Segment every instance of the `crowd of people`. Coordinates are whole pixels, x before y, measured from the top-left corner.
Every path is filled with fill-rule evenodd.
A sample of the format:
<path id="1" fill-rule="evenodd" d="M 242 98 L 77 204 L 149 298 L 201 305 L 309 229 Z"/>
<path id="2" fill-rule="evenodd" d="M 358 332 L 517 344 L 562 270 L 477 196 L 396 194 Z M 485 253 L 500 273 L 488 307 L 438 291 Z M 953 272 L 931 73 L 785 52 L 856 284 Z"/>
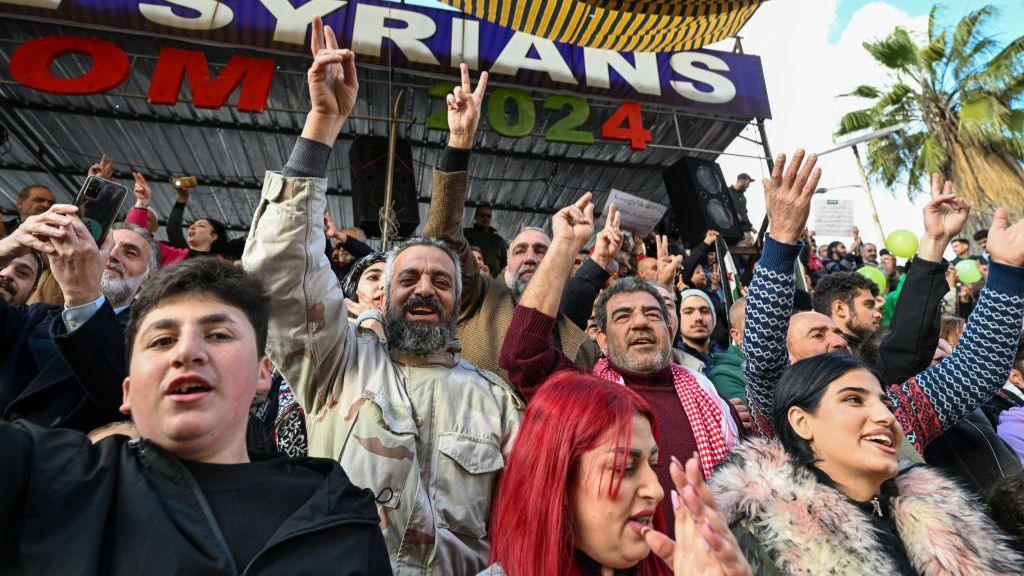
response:
<path id="1" fill-rule="evenodd" d="M 327 160 L 360 92 L 354 57 L 317 18 L 313 24 L 309 115 L 282 170 L 267 173 L 249 233 L 234 240 L 215 219 L 199 218 L 182 234 L 187 185 L 167 219 L 167 242 L 157 242 L 151 192 L 143 174 L 135 174 L 135 205 L 98 246 L 72 207 L 41 185 L 24 189 L 0 244 L 0 415 L 0 574 L 401 574 L 474 575 L 1019 574 L 1024 566 L 1024 227 L 998 209 L 975 257 L 962 234 L 971 208 L 936 174 L 918 251 L 901 269 L 893 256 L 859 240 L 816 247 L 806 222 L 821 175 L 815 154 L 779 155 L 764 186 L 770 226 L 748 287 L 738 287 L 720 258 L 715 230 L 687 252 L 664 236 L 638 238 L 625 229 L 614 205 L 597 221 L 590 193 L 556 212 L 545 229 L 521 228 L 507 243 L 491 225 L 492 206 L 478 204 L 471 228 L 463 228 L 472 153 L 488 78 L 483 72 L 474 87 L 466 65 L 447 101 L 449 140 L 433 173 L 433 192 L 423 234 L 378 253 L 359 228 L 339 229 L 326 210 Z M 963 286 L 942 255 L 951 241 L 958 259 L 977 258 L 984 280 Z M 890 279 L 884 291 L 856 269 L 877 266 Z M 89 173 L 110 177 L 113 163 L 105 157 Z M 741 197 L 752 180 L 744 173 L 730 191 Z M 796 289 L 802 271 L 810 291 Z"/>

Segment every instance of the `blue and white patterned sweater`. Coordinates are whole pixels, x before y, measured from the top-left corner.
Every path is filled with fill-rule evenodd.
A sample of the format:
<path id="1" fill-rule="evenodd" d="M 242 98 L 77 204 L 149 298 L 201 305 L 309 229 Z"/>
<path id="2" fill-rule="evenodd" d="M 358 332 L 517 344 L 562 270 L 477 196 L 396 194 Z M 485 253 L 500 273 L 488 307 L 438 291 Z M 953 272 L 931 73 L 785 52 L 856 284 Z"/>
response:
<path id="1" fill-rule="evenodd" d="M 1024 313 L 1024 268 L 994 263 L 990 265 L 988 280 L 953 354 L 901 384 L 888 386 L 887 392 L 895 404 L 895 413 L 908 439 L 920 453 L 929 443 L 998 391 L 1007 380 L 1021 336 Z M 771 418 L 776 385 L 789 363 L 786 340 L 794 293 L 794 265 L 802 246 L 785 244 L 766 237 L 764 248 L 747 295 L 743 349 L 745 357 L 744 370 L 748 381 L 747 394 L 757 431 L 766 436 L 772 435 Z"/>

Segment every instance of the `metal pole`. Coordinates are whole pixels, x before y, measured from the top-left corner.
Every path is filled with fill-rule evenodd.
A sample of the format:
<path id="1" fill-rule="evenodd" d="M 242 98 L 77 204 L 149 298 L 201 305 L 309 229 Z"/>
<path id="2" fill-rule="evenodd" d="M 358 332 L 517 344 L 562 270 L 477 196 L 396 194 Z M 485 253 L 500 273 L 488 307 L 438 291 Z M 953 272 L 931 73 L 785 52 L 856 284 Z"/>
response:
<path id="1" fill-rule="evenodd" d="M 397 118 L 398 116 L 400 101 L 405 89 L 400 89 L 395 99 L 391 117 L 389 121 L 389 137 L 385 194 L 381 226 L 382 234 L 382 251 L 387 251 L 389 236 L 392 232 L 391 227 L 393 215 L 392 199 L 395 152 L 397 143 L 396 138 Z"/>
<path id="2" fill-rule="evenodd" d="M 879 233 L 880 242 L 885 243 L 885 235 L 879 219 L 866 173 L 858 149 L 857 145 L 851 146 L 862 181 L 862 184 L 865 191 L 875 224 Z"/>
<path id="3" fill-rule="evenodd" d="M 769 175 L 774 171 L 774 159 L 768 141 L 765 127 L 763 119 L 758 118 L 756 123 L 758 128 L 762 147 L 764 152 L 764 156 L 768 169 Z M 769 222 L 767 212 L 766 213 L 758 233 L 755 245 L 759 247 L 763 246 L 763 241 Z"/>

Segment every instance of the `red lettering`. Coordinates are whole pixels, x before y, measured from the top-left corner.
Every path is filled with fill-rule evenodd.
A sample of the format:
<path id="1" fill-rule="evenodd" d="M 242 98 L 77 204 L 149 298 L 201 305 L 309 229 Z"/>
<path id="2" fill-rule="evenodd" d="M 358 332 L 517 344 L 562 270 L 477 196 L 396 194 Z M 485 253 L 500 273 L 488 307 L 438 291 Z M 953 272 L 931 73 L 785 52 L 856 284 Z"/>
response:
<path id="1" fill-rule="evenodd" d="M 647 142 L 652 140 L 651 132 L 643 127 L 640 104 L 636 102 L 624 102 L 616 112 L 602 125 L 601 134 L 603 138 L 624 140 L 629 141 L 631 148 L 635 151 L 645 150 Z"/>
<path id="2" fill-rule="evenodd" d="M 183 81 L 187 75 L 194 107 L 213 109 L 222 107 L 230 94 L 241 84 L 241 89 L 237 107 L 241 112 L 264 112 L 272 81 L 275 67 L 273 59 L 238 56 L 233 57 L 216 78 L 212 78 L 205 56 L 202 52 L 187 50 L 166 48 L 161 50 L 152 78 L 148 96 L 150 103 L 172 105 L 177 104 Z"/>
<path id="3" fill-rule="evenodd" d="M 21 46 L 11 55 L 10 70 L 15 80 L 28 87 L 44 92 L 68 95 L 88 95 L 101 93 L 116 87 L 126 79 L 130 71 L 130 65 L 126 54 L 114 44 L 100 40 L 76 36 L 49 36 L 29 41 Z M 71 53 L 87 54 L 92 60 L 91 66 L 85 74 L 76 78 L 60 78 L 53 75 L 51 68 L 54 61 L 59 57 Z"/>

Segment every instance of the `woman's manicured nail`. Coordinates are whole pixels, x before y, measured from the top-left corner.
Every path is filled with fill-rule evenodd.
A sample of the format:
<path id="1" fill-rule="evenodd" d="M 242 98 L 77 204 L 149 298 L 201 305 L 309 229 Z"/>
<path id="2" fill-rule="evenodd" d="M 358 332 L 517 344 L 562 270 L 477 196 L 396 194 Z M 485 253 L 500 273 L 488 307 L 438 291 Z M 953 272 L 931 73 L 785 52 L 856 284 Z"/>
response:
<path id="1" fill-rule="evenodd" d="M 671 490 L 671 498 L 674 510 L 677 511 L 680 509 L 681 504 L 679 496 L 676 490 Z"/>

